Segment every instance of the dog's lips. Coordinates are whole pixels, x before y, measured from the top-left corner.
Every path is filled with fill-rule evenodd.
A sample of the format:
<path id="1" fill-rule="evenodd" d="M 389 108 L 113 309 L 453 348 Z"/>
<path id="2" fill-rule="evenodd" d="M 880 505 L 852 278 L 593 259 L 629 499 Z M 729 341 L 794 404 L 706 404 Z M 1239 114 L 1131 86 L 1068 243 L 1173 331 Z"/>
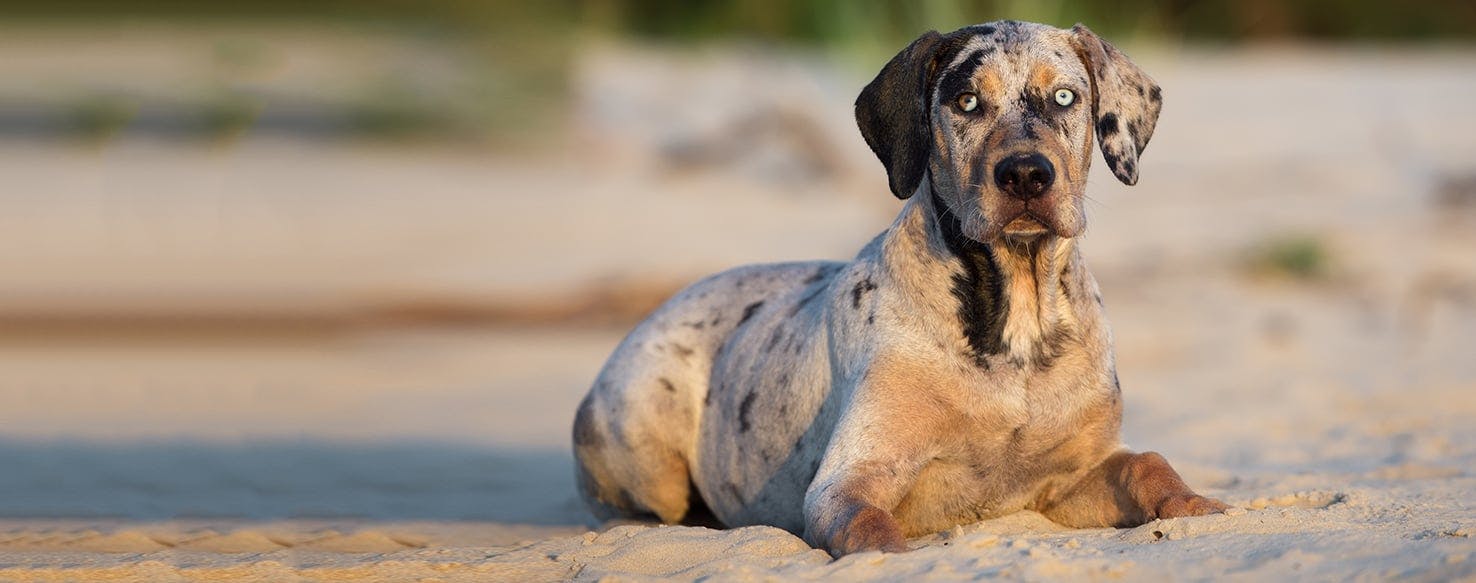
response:
<path id="1" fill-rule="evenodd" d="M 1013 238 L 1034 238 L 1049 233 L 1052 229 L 1042 221 L 1027 213 L 1023 213 L 1009 222 L 1003 227 L 1002 232 L 1005 236 Z"/>

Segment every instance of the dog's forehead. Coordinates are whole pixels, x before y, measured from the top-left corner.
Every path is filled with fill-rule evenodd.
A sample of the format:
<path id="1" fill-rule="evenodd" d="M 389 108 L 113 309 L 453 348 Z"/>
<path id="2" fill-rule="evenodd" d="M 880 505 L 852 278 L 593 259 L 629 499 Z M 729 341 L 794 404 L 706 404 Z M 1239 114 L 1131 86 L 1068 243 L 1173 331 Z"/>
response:
<path id="1" fill-rule="evenodd" d="M 1011 21 L 1001 21 L 967 27 L 954 32 L 945 54 L 946 62 L 938 76 L 940 88 L 946 89 L 963 81 L 989 73 L 1002 85 L 1016 87 L 1029 83 L 1040 75 L 1042 70 L 1052 73 L 1051 77 L 1084 80 L 1087 72 L 1072 43 L 1069 32 L 1049 26 Z"/>

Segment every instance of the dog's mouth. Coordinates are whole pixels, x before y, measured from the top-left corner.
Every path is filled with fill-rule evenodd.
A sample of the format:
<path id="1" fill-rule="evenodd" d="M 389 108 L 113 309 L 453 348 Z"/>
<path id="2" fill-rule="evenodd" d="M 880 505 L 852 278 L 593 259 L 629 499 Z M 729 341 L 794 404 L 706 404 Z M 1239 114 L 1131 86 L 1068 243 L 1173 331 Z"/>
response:
<path id="1" fill-rule="evenodd" d="M 1051 232 L 1050 228 L 1042 221 L 1026 213 L 1018 216 L 1005 225 L 1002 230 L 1004 236 L 1015 239 L 1033 239 Z"/>

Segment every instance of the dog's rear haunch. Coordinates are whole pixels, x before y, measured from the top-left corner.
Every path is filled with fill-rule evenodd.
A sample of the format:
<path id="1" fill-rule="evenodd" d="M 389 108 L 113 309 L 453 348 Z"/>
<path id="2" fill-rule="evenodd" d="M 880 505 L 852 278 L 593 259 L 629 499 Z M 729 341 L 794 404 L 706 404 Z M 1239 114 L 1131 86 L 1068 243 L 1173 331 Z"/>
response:
<path id="1" fill-rule="evenodd" d="M 1200 515 L 1224 510 L 1222 503 L 1195 494 L 1160 455 L 1125 451 L 1120 442 L 1121 396 L 1098 286 L 1083 263 L 1076 241 L 1084 228 L 1083 197 L 1094 140 L 1115 176 L 1132 185 L 1160 111 L 1160 88 L 1123 54 L 1080 24 L 1071 30 L 1002 20 L 943 34 L 928 32 L 897 54 L 861 92 L 854 111 L 862 135 L 886 168 L 892 193 L 906 201 L 894 223 L 849 261 L 744 266 L 709 277 L 682 291 L 635 328 L 613 353 L 577 412 L 573 434 L 580 492 L 597 519 L 648 518 L 678 524 L 705 507 L 725 526 L 767 524 L 787 529 L 836 555 L 868 550 L 905 551 L 907 538 L 1027 508 L 1074 527 L 1132 526 L 1157 518 Z"/>

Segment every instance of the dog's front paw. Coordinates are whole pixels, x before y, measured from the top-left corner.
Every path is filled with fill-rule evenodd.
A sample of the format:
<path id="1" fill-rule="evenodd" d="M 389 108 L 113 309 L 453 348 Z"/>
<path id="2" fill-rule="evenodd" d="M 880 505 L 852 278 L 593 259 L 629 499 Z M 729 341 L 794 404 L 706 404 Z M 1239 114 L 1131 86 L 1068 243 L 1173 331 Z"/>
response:
<path id="1" fill-rule="evenodd" d="M 1169 496 L 1159 503 L 1156 509 L 1156 517 L 1161 519 L 1182 517 L 1199 516 L 1224 512 L 1230 506 L 1217 500 L 1191 493 Z"/>
<path id="2" fill-rule="evenodd" d="M 838 557 L 853 553 L 877 550 L 894 553 L 909 551 L 897 522 L 884 511 L 871 506 L 867 506 L 860 509 L 832 540 L 829 550 L 833 556 Z"/>

